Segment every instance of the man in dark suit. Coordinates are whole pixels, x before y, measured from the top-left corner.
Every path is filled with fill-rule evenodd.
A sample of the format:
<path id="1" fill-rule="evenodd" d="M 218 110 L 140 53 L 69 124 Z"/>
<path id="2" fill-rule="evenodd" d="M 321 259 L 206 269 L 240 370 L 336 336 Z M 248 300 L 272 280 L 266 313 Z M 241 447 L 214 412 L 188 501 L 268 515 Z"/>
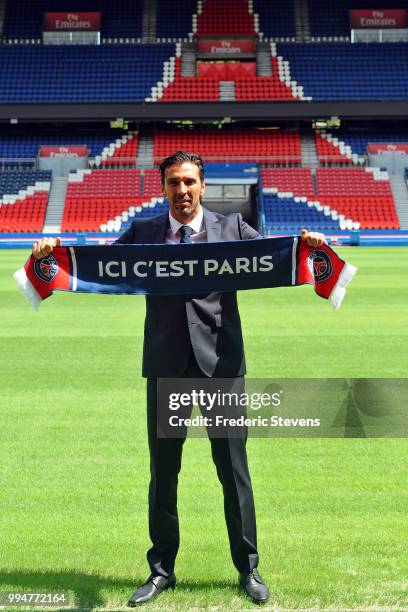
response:
<path id="1" fill-rule="evenodd" d="M 147 415 L 151 478 L 149 490 L 149 529 L 152 545 L 147 554 L 151 574 L 145 583 L 130 598 L 128 605 L 133 606 L 152 600 L 164 590 L 175 586 L 174 565 L 179 546 L 179 530 L 177 508 L 177 488 L 184 438 L 157 438 L 157 378 L 229 378 L 241 381 L 246 369 L 240 319 L 235 291 L 202 295 L 146 296 L 146 313 L 143 358 L 143 374 L 147 379 Z M 179 151 L 163 161 L 160 167 L 163 190 L 169 204 L 169 213 L 145 220 L 136 220 L 117 242 L 122 244 L 183 243 L 231 241 L 261 238 L 260 234 L 242 220 L 241 215 L 235 213 L 225 216 L 207 211 L 200 205 L 205 189 L 202 160 L 196 155 Z M 224 492 L 224 508 L 232 559 L 239 574 L 239 582 L 253 602 L 262 603 L 268 599 L 268 590 L 257 569 L 258 558 L 254 502 L 246 454 L 246 437 L 232 438 L 211 438 L 212 457 Z M 35 257 L 44 257 L 60 242 L 46 238 L 32 247 Z M 302 230 L 302 239 L 314 246 L 322 244 L 324 236 Z"/>
<path id="2" fill-rule="evenodd" d="M 151 575 L 145 585 L 136 591 L 128 603 L 134 605 L 150 600 L 162 590 L 175 585 L 174 565 L 179 545 L 179 532 L 177 510 L 177 483 L 184 439 L 161 439 L 157 437 L 157 378 L 242 377 L 246 370 L 240 320 L 235 292 L 203 295 L 147 296 L 143 360 L 143 374 L 147 379 L 148 436 L 151 461 L 151 479 L 149 491 L 149 528 L 152 546 L 147 554 Z M 134 222 L 119 239 L 119 243 L 147 243 L 212 242 L 258 238 L 258 232 L 244 222 L 238 213 L 224 217 L 206 210 L 200 205 L 205 188 L 202 163 L 199 157 L 183 152 L 178 152 L 162 162 L 161 169 L 163 192 L 169 203 L 169 213 L 150 219 Z M 223 489 L 225 513 L 233 561 L 244 581 L 248 580 L 256 599 L 266 601 L 268 592 L 256 569 L 258 562 L 254 503 L 247 463 L 244 439 L 211 438 L 212 454 Z"/>

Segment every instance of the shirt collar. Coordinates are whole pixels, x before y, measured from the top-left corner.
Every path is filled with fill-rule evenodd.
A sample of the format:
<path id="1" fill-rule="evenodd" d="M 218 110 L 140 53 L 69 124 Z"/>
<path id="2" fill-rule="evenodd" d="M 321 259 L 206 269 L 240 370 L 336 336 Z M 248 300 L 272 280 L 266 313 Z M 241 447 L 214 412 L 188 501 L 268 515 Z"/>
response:
<path id="1" fill-rule="evenodd" d="M 170 226 L 174 236 L 178 232 L 180 227 L 183 225 L 188 225 L 193 229 L 195 233 L 199 233 L 201 231 L 203 223 L 203 209 L 200 205 L 200 210 L 198 214 L 192 221 L 187 224 L 181 223 L 173 217 L 169 210 L 169 216 Z"/>

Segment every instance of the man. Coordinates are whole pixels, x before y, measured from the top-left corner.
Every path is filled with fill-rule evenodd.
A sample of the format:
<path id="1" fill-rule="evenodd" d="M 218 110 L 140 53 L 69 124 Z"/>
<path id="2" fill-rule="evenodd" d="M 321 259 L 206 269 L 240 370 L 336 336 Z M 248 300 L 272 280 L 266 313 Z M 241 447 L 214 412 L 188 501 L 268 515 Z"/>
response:
<path id="1" fill-rule="evenodd" d="M 235 292 L 202 295 L 146 296 L 146 314 L 143 359 L 143 374 L 147 379 L 147 414 L 151 477 L 149 492 L 149 529 L 152 546 L 146 555 L 152 573 L 145 583 L 130 598 L 128 605 L 133 606 L 150 601 L 166 589 L 175 587 L 174 565 L 179 546 L 179 530 L 177 510 L 177 486 L 184 438 L 157 438 L 157 378 L 190 378 L 211 377 L 241 379 L 245 373 L 245 360 L 240 320 Z M 225 216 L 207 211 L 200 205 L 205 189 L 203 164 L 199 156 L 182 151 L 178 151 L 163 161 L 160 168 L 163 193 L 169 202 L 169 213 L 157 217 L 135 221 L 117 242 L 122 244 L 181 243 L 211 242 L 254 239 L 261 238 L 260 234 L 242 220 L 241 215 L 235 213 Z M 254 502 L 246 454 L 246 438 L 210 438 L 212 455 L 224 493 L 224 508 L 232 559 L 239 573 L 239 581 L 249 597 L 256 603 L 267 602 L 269 592 L 257 569 L 258 559 Z M 35 257 L 44 257 L 60 244 L 60 240 L 44 239 L 32 247 Z M 301 237 L 313 246 L 320 246 L 324 239 L 323 235 L 302 230 Z"/>

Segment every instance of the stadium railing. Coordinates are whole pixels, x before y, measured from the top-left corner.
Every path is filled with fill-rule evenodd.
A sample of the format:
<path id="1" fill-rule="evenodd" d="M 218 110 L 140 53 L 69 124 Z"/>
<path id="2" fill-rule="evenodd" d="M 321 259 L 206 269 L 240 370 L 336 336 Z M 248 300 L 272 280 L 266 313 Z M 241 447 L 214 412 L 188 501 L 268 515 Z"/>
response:
<path id="1" fill-rule="evenodd" d="M 19 170 L 34 169 L 38 169 L 38 162 L 37 158 L 0 158 L 0 171 L 5 170 Z"/>
<path id="2" fill-rule="evenodd" d="M 301 161 L 295 156 L 270 156 L 251 154 L 224 155 L 221 153 L 218 155 L 209 155 L 202 154 L 203 161 L 208 163 L 213 162 L 235 162 L 258 163 L 268 166 L 268 165 L 284 167 L 302 167 Z M 105 158 L 101 156 L 97 156 L 88 158 L 89 169 L 108 168 L 128 168 L 137 167 L 141 169 L 154 167 L 158 167 L 162 161 L 164 157 L 153 157 L 153 163 L 138 163 L 134 157 L 130 158 L 126 157 L 117 157 Z M 0 171 L 9 170 L 40 169 L 38 165 L 38 158 L 0 158 Z M 320 165 L 342 168 L 345 164 L 337 161 L 335 156 L 319 156 Z M 364 160 L 353 165 L 366 165 L 367 160 L 367 156 L 363 156 Z M 201 152 L 197 150 L 198 155 Z"/>

